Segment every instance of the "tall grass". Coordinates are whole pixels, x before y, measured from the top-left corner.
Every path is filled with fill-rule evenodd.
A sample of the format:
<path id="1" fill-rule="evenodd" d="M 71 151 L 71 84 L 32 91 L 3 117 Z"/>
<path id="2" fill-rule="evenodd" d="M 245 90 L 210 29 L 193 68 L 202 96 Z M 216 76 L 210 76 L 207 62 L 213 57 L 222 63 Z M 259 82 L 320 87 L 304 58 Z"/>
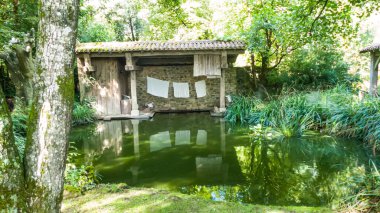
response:
<path id="1" fill-rule="evenodd" d="M 286 137 L 297 137 L 302 136 L 303 132 L 308 129 L 320 129 L 331 134 L 340 136 L 360 139 L 372 145 L 374 150 L 380 148 L 380 99 L 376 98 L 367 97 L 361 100 L 347 87 L 339 86 L 333 89 L 325 91 L 319 91 L 311 93 L 289 93 L 278 97 L 270 101 L 262 101 L 254 97 L 234 97 L 232 105 L 227 110 L 226 119 L 234 123 L 239 122 L 254 125 L 261 124 L 267 127 L 271 127 L 281 133 Z"/>
<path id="2" fill-rule="evenodd" d="M 276 100 L 265 102 L 253 97 L 245 98 L 247 97 L 234 97 L 232 104 L 227 110 L 226 119 L 229 121 L 234 123 L 238 121 L 242 123 L 247 123 L 253 125 L 261 124 L 265 127 L 271 127 L 286 137 L 296 137 L 301 136 L 306 129 L 310 129 L 320 122 L 320 117 L 314 105 L 308 105 L 305 95 L 298 95 L 294 94 L 294 95 L 281 96 Z"/>
<path id="3" fill-rule="evenodd" d="M 74 105 L 72 116 L 72 124 L 73 126 L 89 124 L 93 123 L 97 120 L 96 116 L 95 111 L 92 107 L 88 101 L 83 101 L 81 102 L 75 102 Z"/>
<path id="4" fill-rule="evenodd" d="M 225 117 L 229 122 L 234 123 L 239 122 L 243 124 L 247 123 L 250 116 L 258 110 L 262 104 L 260 100 L 254 97 L 237 96 L 233 96 L 232 99 L 232 103 L 227 109 Z"/>
<path id="5" fill-rule="evenodd" d="M 349 189 L 350 191 L 347 196 L 342 199 L 339 204 L 339 209 L 341 209 L 341 212 L 380 212 L 380 173 L 375 163 L 371 160 L 370 171 L 366 174 L 352 177 L 354 185 Z"/>

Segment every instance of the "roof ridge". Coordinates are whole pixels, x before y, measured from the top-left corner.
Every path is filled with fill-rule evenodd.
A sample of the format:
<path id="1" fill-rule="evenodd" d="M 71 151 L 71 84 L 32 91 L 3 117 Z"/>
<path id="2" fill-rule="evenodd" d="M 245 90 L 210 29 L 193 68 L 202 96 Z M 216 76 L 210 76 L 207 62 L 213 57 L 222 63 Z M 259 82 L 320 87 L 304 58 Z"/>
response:
<path id="1" fill-rule="evenodd" d="M 116 41 L 104 42 L 98 42 L 78 43 L 77 45 L 76 52 L 117 52 L 140 51 L 169 51 L 200 50 L 243 50 L 247 47 L 243 41 L 206 40 L 196 40 L 180 41 L 170 40 L 168 41 L 134 41 L 120 42 Z"/>

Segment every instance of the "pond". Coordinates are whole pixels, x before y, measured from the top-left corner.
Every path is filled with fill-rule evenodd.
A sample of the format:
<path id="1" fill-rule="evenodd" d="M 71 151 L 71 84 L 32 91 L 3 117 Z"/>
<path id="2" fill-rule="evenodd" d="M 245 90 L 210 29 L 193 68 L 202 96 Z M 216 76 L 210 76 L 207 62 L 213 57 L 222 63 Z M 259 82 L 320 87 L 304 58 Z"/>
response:
<path id="1" fill-rule="evenodd" d="M 358 141 L 335 138 L 311 132 L 301 138 L 284 140 L 276 139 L 271 140 L 252 136 L 248 128 L 231 126 L 221 118 L 210 117 L 209 113 L 187 113 L 183 114 L 156 114 L 152 120 L 130 120 L 99 122 L 95 125 L 74 128 L 70 137 L 81 155 L 77 160 L 81 163 L 92 163 L 101 176 L 101 183 L 126 183 L 132 186 L 152 187 L 196 195 L 219 201 L 223 200 L 268 205 L 285 205 L 328 206 L 336 198 L 345 194 L 353 175 L 364 173 L 370 159 L 365 150 Z"/>

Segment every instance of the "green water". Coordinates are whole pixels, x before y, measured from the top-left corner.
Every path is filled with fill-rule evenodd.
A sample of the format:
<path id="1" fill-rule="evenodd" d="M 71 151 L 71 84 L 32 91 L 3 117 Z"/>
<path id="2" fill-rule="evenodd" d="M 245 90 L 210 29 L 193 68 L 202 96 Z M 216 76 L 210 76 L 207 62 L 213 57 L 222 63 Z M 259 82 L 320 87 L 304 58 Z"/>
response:
<path id="1" fill-rule="evenodd" d="M 334 138 L 314 133 L 309 133 L 302 138 L 287 140 L 275 138 L 271 140 L 253 136 L 248 133 L 253 132 L 247 128 L 232 127 L 222 119 L 210 117 L 208 113 L 189 113 L 185 114 L 156 114 L 152 120 L 136 121 L 129 120 L 105 122 L 100 122 L 92 126 L 75 128 L 72 132 L 71 139 L 81 154 L 77 161 L 81 163 L 93 164 L 101 176 L 103 183 L 127 183 L 127 185 L 159 188 L 182 192 L 188 194 L 193 194 L 215 200 L 224 200 L 269 205 L 292 205 L 323 206 L 330 205 L 333 200 L 345 195 L 355 175 L 364 173 L 368 166 L 369 158 L 360 143 L 356 141 Z"/>

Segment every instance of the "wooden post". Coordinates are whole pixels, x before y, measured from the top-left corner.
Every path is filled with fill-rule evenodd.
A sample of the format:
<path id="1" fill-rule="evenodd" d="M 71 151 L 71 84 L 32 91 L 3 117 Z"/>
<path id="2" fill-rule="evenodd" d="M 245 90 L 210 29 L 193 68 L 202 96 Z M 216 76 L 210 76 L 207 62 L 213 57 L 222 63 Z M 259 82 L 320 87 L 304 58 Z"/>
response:
<path id="1" fill-rule="evenodd" d="M 131 89 L 131 98 L 132 106 L 131 115 L 134 116 L 139 116 L 139 113 L 137 101 L 137 95 L 136 86 L 137 82 L 136 75 L 136 70 L 142 69 L 141 68 L 135 65 L 135 61 L 133 60 L 132 55 L 131 53 L 125 53 L 126 63 L 125 67 L 125 71 L 129 71 L 130 73 L 130 77 L 131 83 L 130 81 Z"/>
<path id="2" fill-rule="evenodd" d="M 132 71 L 130 72 L 131 86 L 131 98 L 132 106 L 131 115 L 134 116 L 139 116 L 139 113 L 137 101 L 136 81 L 136 71 Z"/>
<path id="3" fill-rule="evenodd" d="M 226 111 L 225 100 L 225 69 L 221 69 L 220 86 L 220 103 L 219 112 L 224 112 Z"/>
<path id="4" fill-rule="evenodd" d="M 377 58 L 375 52 L 371 52 L 370 73 L 370 80 L 369 93 L 372 97 L 373 96 L 377 95 L 377 90 L 378 72 L 378 61 L 377 59 L 379 56 Z"/>
<path id="5" fill-rule="evenodd" d="M 221 66 L 222 70 L 224 68 L 228 68 L 227 51 L 222 51 L 221 56 Z"/>

